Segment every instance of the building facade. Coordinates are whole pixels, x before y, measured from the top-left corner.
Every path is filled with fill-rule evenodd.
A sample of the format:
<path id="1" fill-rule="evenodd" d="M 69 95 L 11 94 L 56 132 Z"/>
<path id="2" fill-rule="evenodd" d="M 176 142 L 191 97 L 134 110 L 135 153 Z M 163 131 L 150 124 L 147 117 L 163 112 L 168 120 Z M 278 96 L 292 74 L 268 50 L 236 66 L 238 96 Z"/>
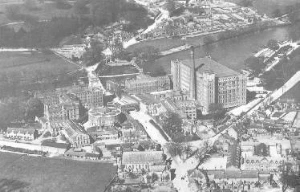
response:
<path id="1" fill-rule="evenodd" d="M 131 94 L 137 94 L 154 92 L 158 91 L 169 90 L 170 88 L 170 79 L 168 76 L 156 77 L 152 77 L 144 75 L 138 75 L 136 79 L 126 80 L 125 83 L 125 91 Z"/>
<path id="2" fill-rule="evenodd" d="M 99 88 L 92 87 L 94 88 L 86 87 L 76 87 L 78 88 L 74 88 L 69 92 L 75 95 L 81 102 L 84 107 L 88 109 L 92 108 L 93 107 L 99 107 L 103 106 L 103 91 Z"/>
<path id="3" fill-rule="evenodd" d="M 70 120 L 63 122 L 62 127 L 63 125 L 61 133 L 65 136 L 70 143 L 72 147 L 77 148 L 79 148 L 90 145 L 90 137 L 84 129 L 83 127 L 82 127 L 78 124 Z"/>
<path id="4" fill-rule="evenodd" d="M 165 168 L 165 163 L 163 159 L 163 152 L 161 151 L 143 151 L 141 152 L 124 152 L 122 156 L 122 160 L 123 170 L 125 172 L 142 173 L 144 171 L 143 170 L 147 172 L 160 172 L 162 173 Z"/>
<path id="5" fill-rule="evenodd" d="M 194 59 L 193 50 L 191 54 L 192 55 L 191 59 L 185 60 L 179 60 L 171 61 L 171 71 L 173 83 L 173 89 L 176 90 L 186 91 L 189 92 L 189 100 L 195 100 L 201 105 L 203 109 L 202 113 L 206 114 L 209 113 L 209 108 L 210 104 L 219 103 L 225 108 L 235 107 L 241 105 L 246 104 L 246 83 L 247 79 L 244 75 L 226 67 L 214 61 L 209 57 Z"/>
<path id="6" fill-rule="evenodd" d="M 275 171 L 286 162 L 290 160 L 292 160 L 293 159 L 288 156 L 290 149 L 286 148 L 284 148 L 282 144 L 278 142 L 277 144 L 275 139 L 274 142 L 266 144 L 265 143 L 255 142 L 243 142 L 241 143 L 242 155 L 243 160 L 241 165 L 241 169 L 244 170 L 256 170 L 268 173 L 274 171 Z"/>
<path id="7" fill-rule="evenodd" d="M 108 106 L 106 107 L 101 107 L 90 109 L 88 113 L 89 118 L 89 122 L 91 126 L 95 126 L 102 127 L 102 126 L 109 127 L 113 126 L 115 123 L 119 122 L 119 117 L 121 113 L 121 111 L 119 108 L 112 106 Z"/>
<path id="8" fill-rule="evenodd" d="M 65 121 L 69 119 L 72 120 L 78 120 L 80 117 L 81 104 L 79 100 L 73 96 L 68 94 L 62 94 L 55 96 L 59 99 L 54 102 L 51 102 L 55 100 L 51 99 L 50 103 L 49 100 L 44 100 L 44 117 L 49 121 Z"/>
<path id="9" fill-rule="evenodd" d="M 17 140 L 31 141 L 35 139 L 37 136 L 37 130 L 30 128 L 12 128 L 8 127 L 6 133 L 6 137 L 10 139 Z"/>

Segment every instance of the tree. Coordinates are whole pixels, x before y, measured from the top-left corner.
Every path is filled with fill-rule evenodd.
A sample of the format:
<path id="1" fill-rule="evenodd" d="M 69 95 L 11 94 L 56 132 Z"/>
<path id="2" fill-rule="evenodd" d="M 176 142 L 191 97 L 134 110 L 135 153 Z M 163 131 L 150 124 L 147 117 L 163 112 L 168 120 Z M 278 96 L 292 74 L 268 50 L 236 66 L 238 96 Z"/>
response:
<path id="1" fill-rule="evenodd" d="M 20 6 L 18 5 L 10 5 L 6 7 L 6 15 L 8 19 L 12 20 L 16 20 L 20 19 L 19 16 L 20 10 Z"/>
<path id="2" fill-rule="evenodd" d="M 281 10 L 279 9 L 275 9 L 272 14 L 272 15 L 274 18 L 278 18 L 278 17 L 282 16 Z"/>
<path id="3" fill-rule="evenodd" d="M 165 130 L 167 134 L 171 135 L 175 134 L 179 132 L 182 132 L 182 120 L 178 114 L 170 112 L 166 114 L 164 118 L 163 116 L 162 125 L 163 129 Z"/>
<path id="4" fill-rule="evenodd" d="M 36 0 L 25 0 L 24 4 L 25 8 L 29 10 L 30 11 L 34 11 L 38 10 L 38 8 Z"/>
<path id="5" fill-rule="evenodd" d="M 139 144 L 137 149 L 140 151 L 145 151 L 145 150 L 142 145 Z"/>
<path id="6" fill-rule="evenodd" d="M 237 4 L 243 7 L 252 7 L 253 5 L 253 0 L 242 0 Z"/>
<path id="7" fill-rule="evenodd" d="M 101 61 L 103 59 L 103 55 L 102 53 L 104 46 L 102 42 L 95 40 L 93 40 L 90 45 L 92 46 L 83 54 L 83 60 L 86 64 L 87 65 L 92 65 L 96 63 Z"/>
<path id="8" fill-rule="evenodd" d="M 168 143 L 166 146 L 167 149 L 169 154 L 173 157 L 179 156 L 179 157 L 183 155 L 184 151 L 184 146 L 182 144 L 178 143 Z"/>
<path id="9" fill-rule="evenodd" d="M 175 34 L 177 27 L 175 26 L 171 23 L 170 23 L 166 25 L 165 28 L 166 34 L 169 36 L 173 36 L 177 34 Z"/>
<path id="10" fill-rule="evenodd" d="M 44 110 L 44 106 L 43 104 L 39 99 L 35 98 L 31 98 L 27 101 L 26 106 L 26 119 L 29 120 L 34 120 L 35 116 L 39 117 L 43 116 Z"/>
<path id="11" fill-rule="evenodd" d="M 263 66 L 263 61 L 264 59 L 260 57 L 256 57 L 252 56 L 248 58 L 245 61 L 245 65 L 249 68 L 256 73 L 258 73 L 262 70 Z"/>
<path id="12" fill-rule="evenodd" d="M 109 1 L 111 0 L 104 0 L 102 1 L 93 1 L 92 4 L 92 16 L 94 24 L 100 26 L 104 25 L 109 24 L 116 21 L 116 19 L 119 14 L 115 12 L 114 8 L 118 8 L 113 6 L 113 1 L 115 0 Z M 114 15 L 115 14 L 117 15 Z"/>
<path id="13" fill-rule="evenodd" d="M 224 115 L 226 111 L 223 107 L 224 106 L 220 103 L 211 103 L 209 106 L 209 113 L 213 115 L 214 119 L 221 119 Z"/>
<path id="14" fill-rule="evenodd" d="M 167 0 L 165 7 L 167 11 L 168 10 L 170 14 L 172 14 L 174 10 L 175 12 L 176 8 L 175 1 L 173 0 Z"/>
<path id="15" fill-rule="evenodd" d="M 158 181 L 159 177 L 156 173 L 152 173 L 152 180 L 153 182 Z"/>
<path id="16" fill-rule="evenodd" d="M 292 12 L 288 12 L 288 16 L 289 20 L 291 23 L 295 23 L 295 22 L 299 21 L 300 17 L 300 15 L 299 11 L 290 11 Z"/>
<path id="17" fill-rule="evenodd" d="M 275 51 L 279 49 L 279 44 L 277 40 L 271 39 L 270 39 L 267 44 L 267 47 L 270 49 Z"/>
<path id="18" fill-rule="evenodd" d="M 299 176 L 295 173 L 293 169 L 293 165 L 290 163 L 284 163 L 280 168 L 281 176 L 280 180 L 282 184 L 282 192 L 284 192 L 289 188 L 295 188 L 300 185 L 300 180 Z"/>
<path id="19" fill-rule="evenodd" d="M 126 192 L 132 192 L 131 188 L 128 186 L 125 191 Z"/>
<path id="20" fill-rule="evenodd" d="M 162 149 L 160 144 L 157 144 L 156 147 L 156 151 L 161 151 Z"/>
<path id="21" fill-rule="evenodd" d="M 88 14 L 89 12 L 89 7 L 88 9 L 87 4 L 90 2 L 87 0 L 77 0 L 74 5 L 74 10 L 75 14 L 79 15 L 80 16 L 85 15 L 83 14 Z"/>
<path id="22" fill-rule="evenodd" d="M 56 8 L 59 9 L 71 9 L 72 7 L 73 6 L 69 4 L 67 0 L 56 0 Z"/>

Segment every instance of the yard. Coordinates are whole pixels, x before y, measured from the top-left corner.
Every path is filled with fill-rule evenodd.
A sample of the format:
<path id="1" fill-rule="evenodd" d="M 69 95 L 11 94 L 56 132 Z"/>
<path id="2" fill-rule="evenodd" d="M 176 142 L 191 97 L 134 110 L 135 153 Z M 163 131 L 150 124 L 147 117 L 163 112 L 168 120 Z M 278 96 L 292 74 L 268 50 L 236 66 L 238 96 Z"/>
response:
<path id="1" fill-rule="evenodd" d="M 112 164 L 106 163 L 83 162 L 70 160 L 24 156 L 17 154 L 6 153 L 0 152 L 0 191 L 14 191 L 35 192 L 33 191 L 42 192 L 47 191 L 66 192 L 70 191 L 75 192 L 103 191 L 113 177 L 117 169 Z"/>

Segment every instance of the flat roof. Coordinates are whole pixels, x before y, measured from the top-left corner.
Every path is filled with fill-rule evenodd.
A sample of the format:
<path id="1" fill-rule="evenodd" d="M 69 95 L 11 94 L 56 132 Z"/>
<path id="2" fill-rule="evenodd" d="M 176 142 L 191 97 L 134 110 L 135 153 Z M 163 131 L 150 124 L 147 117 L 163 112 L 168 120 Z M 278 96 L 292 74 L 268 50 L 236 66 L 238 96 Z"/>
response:
<path id="1" fill-rule="evenodd" d="M 212 73 L 216 74 L 217 77 L 225 77 L 229 76 L 240 75 L 240 73 L 232 69 L 228 68 L 228 67 L 217 62 L 208 57 L 203 57 L 205 58 L 199 58 L 195 59 L 195 66 L 197 70 L 197 72 L 203 73 L 205 72 Z M 184 60 L 179 61 L 181 62 L 185 65 L 191 67 L 192 65 L 193 64 L 191 59 L 188 59 Z"/>

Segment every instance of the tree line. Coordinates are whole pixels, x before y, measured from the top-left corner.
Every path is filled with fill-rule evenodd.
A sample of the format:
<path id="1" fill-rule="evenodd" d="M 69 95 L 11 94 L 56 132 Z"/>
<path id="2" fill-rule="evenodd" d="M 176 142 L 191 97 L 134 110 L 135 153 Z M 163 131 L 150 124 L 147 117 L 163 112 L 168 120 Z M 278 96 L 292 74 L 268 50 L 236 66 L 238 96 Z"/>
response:
<path id="1" fill-rule="evenodd" d="M 68 17 L 56 17 L 51 19 L 51 21 L 47 22 L 28 23 L 31 29 L 27 31 L 22 28 L 16 32 L 14 29 L 7 27 L 0 27 L 0 45 L 3 47 L 19 47 L 40 48 L 53 47 L 58 45 L 61 40 L 67 36 L 77 32 L 81 29 L 83 29 L 89 25 L 88 21 L 84 22 L 80 21 L 75 17 L 66 18 Z"/>
<path id="2" fill-rule="evenodd" d="M 20 30 L 16 31 L 7 27 L 0 27 L 0 43 L 2 47 L 36 47 L 40 48 L 57 46 L 62 39 L 72 34 L 83 34 L 85 29 L 89 26 L 97 26 L 104 27 L 116 22 L 124 21 L 124 30 L 131 31 L 135 31 L 141 28 L 145 28 L 154 21 L 148 17 L 148 11 L 142 6 L 135 3 L 124 1 L 126 0 L 104 0 L 100 1 L 94 0 L 85 0 L 87 1 L 78 0 L 74 6 L 73 17 L 56 17 L 52 18 L 47 22 L 39 22 L 39 18 L 29 14 L 25 14 L 20 11 L 20 7 L 17 5 L 11 5 L 6 8 L 6 16 L 11 20 L 24 21 L 26 26 L 29 26 L 27 31 L 22 28 Z M 30 9 L 36 7 L 29 2 L 25 5 Z M 64 4 L 62 2 L 58 4 Z"/>
<path id="3" fill-rule="evenodd" d="M 5 104 L 0 104 L 0 129 L 5 129 L 9 124 L 13 122 L 17 123 L 24 122 L 30 122 L 34 121 L 35 116 L 42 117 L 44 112 L 44 107 L 42 102 L 38 99 L 32 97 L 26 94 L 23 94 L 22 96 L 10 98 Z"/>

